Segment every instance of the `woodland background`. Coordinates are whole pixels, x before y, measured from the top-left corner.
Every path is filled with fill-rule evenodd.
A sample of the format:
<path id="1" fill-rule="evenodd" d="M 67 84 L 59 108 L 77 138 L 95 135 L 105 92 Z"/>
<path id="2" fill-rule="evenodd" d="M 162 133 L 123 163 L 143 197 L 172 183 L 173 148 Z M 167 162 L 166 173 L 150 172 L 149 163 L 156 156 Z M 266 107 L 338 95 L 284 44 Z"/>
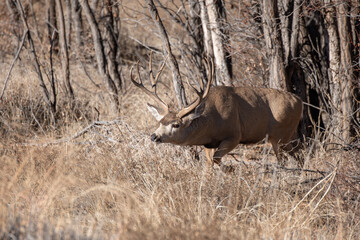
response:
<path id="1" fill-rule="evenodd" d="M 356 1 L 306 0 L 179 0 L 173 1 L 151 0 L 144 1 L 106 0 L 7 0 L 0 3 L 0 238 L 73 239 L 121 238 L 128 239 L 164 238 L 179 239 L 189 238 L 258 239 L 359 239 L 360 164 L 359 144 L 360 128 L 360 89 L 359 72 L 360 3 Z M 300 153 L 305 162 L 304 168 L 298 168 L 296 161 L 289 156 L 286 167 L 278 167 L 269 145 L 240 146 L 224 160 L 236 168 L 234 173 L 225 174 L 216 169 L 209 175 L 206 170 L 205 157 L 200 147 L 183 147 L 152 144 L 148 136 L 156 126 L 155 120 L 145 111 L 147 99 L 130 82 L 129 70 L 139 60 L 140 72 L 148 87 L 148 63 L 150 52 L 153 52 L 153 68 L 157 69 L 167 57 L 167 62 L 157 93 L 175 109 L 186 106 L 194 97 L 187 83 L 197 85 L 197 79 L 206 79 L 207 71 L 203 58 L 213 59 L 216 68 L 214 85 L 273 87 L 296 93 L 304 102 L 303 118 L 297 132 L 302 144 Z"/>

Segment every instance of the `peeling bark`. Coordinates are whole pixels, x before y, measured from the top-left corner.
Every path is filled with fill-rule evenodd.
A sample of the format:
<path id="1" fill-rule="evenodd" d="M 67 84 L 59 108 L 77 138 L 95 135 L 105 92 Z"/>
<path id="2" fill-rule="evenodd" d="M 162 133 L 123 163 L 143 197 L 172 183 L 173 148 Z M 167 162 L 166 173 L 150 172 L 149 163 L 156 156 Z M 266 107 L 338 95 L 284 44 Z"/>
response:
<path id="1" fill-rule="evenodd" d="M 206 0 L 207 10 L 209 21 L 211 35 L 213 48 L 216 67 L 216 81 L 218 85 L 223 85 L 230 86 L 232 85 L 231 78 L 229 70 L 226 59 L 226 55 L 224 43 L 223 35 L 220 28 L 220 24 L 215 3 L 215 0 Z"/>

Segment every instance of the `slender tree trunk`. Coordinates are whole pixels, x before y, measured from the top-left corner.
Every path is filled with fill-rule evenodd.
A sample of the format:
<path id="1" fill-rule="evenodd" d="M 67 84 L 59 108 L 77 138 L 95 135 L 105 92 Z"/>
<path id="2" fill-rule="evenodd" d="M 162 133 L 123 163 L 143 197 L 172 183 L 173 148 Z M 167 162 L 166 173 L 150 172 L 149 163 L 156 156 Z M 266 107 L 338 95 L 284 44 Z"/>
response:
<path id="1" fill-rule="evenodd" d="M 57 30 L 56 11 L 56 7 L 55 0 L 47 0 L 47 6 L 48 12 L 47 19 L 48 35 L 49 43 L 52 36 L 54 28 L 56 30 Z M 55 52 L 57 51 L 58 41 L 58 36 L 59 35 L 55 34 L 53 42 L 53 44 Z"/>
<path id="2" fill-rule="evenodd" d="M 103 17 L 105 26 L 104 29 L 105 43 L 108 43 L 105 45 L 106 55 L 107 57 L 108 55 L 108 67 L 111 78 L 113 79 L 117 86 L 118 90 L 122 89 L 122 84 L 120 75 L 118 71 L 117 53 L 118 51 L 118 40 L 116 39 L 116 35 L 114 31 L 115 29 L 113 15 L 113 2 L 110 0 L 105 0 L 103 10 Z"/>
<path id="3" fill-rule="evenodd" d="M 350 31 L 349 20 L 349 8 L 348 1 L 346 1 L 341 4 L 337 4 L 336 8 L 337 14 L 337 20 L 338 28 L 340 43 L 340 75 L 341 77 L 340 82 L 341 100 L 342 122 L 342 137 L 345 143 L 350 143 L 350 140 L 352 128 L 351 124 L 352 120 L 352 104 L 353 106 L 351 93 L 352 89 L 352 78 L 353 74 L 352 65 L 351 49 L 349 35 Z"/>
<path id="4" fill-rule="evenodd" d="M 18 10 L 22 19 L 25 29 L 28 33 L 27 34 L 27 39 L 29 43 L 36 71 L 38 75 L 39 79 L 40 87 L 42 88 L 43 92 L 43 96 L 46 103 L 50 108 L 53 113 L 56 111 L 56 105 L 55 105 L 51 102 L 50 95 L 46 86 L 44 82 L 42 74 L 36 53 L 35 48 L 33 41 L 31 37 L 31 33 L 26 18 L 21 0 L 17 0 L 17 4 Z"/>
<path id="5" fill-rule="evenodd" d="M 341 112 L 337 107 L 341 105 L 341 101 L 340 78 L 340 51 L 339 38 L 336 20 L 336 9 L 330 4 L 333 4 L 331 0 L 325 0 L 325 4 L 327 4 L 330 6 L 325 6 L 325 26 L 326 26 L 329 38 L 329 66 L 328 71 L 329 85 L 332 105 L 330 117 L 331 119 L 330 124 L 334 127 L 330 130 L 333 132 L 333 135 L 338 137 L 341 136 L 342 127 L 341 126 Z M 331 140 L 336 142 L 340 140 L 332 137 Z"/>
<path id="6" fill-rule="evenodd" d="M 57 13 L 59 26 L 58 32 L 59 30 L 59 36 L 61 51 L 62 72 L 64 84 L 66 91 L 67 95 L 72 99 L 74 99 L 74 94 L 73 89 L 70 82 L 69 58 L 67 45 L 66 34 L 65 23 L 62 5 L 60 0 L 56 0 L 56 4 L 58 11 Z"/>
<path id="7" fill-rule="evenodd" d="M 65 11 L 66 15 L 65 20 L 65 24 L 66 42 L 68 46 L 71 45 L 71 30 L 72 24 L 71 7 L 71 2 L 69 2 L 73 0 L 66 0 L 64 1 L 65 5 Z M 64 14 L 64 11 L 63 12 Z"/>
<path id="8" fill-rule="evenodd" d="M 294 0 L 294 5 L 293 10 L 291 31 L 290 44 L 289 54 L 291 59 L 292 59 L 298 56 L 298 52 L 299 38 L 298 38 L 300 30 L 300 14 L 301 4 L 303 0 Z M 289 61 L 288 58 L 287 61 Z"/>
<path id="9" fill-rule="evenodd" d="M 210 26 L 207 11 L 205 0 L 201 0 L 199 1 L 200 7 L 200 12 L 201 20 L 201 24 L 204 36 L 203 39 L 205 52 L 207 57 L 213 59 L 214 56 L 212 44 L 211 33 L 209 28 Z"/>
<path id="10" fill-rule="evenodd" d="M 222 36 L 221 27 L 218 16 L 217 11 L 216 5 L 214 0 L 206 0 L 207 10 L 210 25 L 210 29 L 213 46 L 214 55 L 216 66 L 216 78 L 217 84 L 231 86 L 232 84 L 231 80 L 231 76 L 229 70 L 226 59 L 226 55 L 224 43 L 224 40 Z"/>
<path id="11" fill-rule="evenodd" d="M 176 95 L 179 107 L 182 107 L 186 105 L 186 99 L 184 86 L 183 86 L 181 77 L 178 64 L 175 57 L 172 52 L 170 42 L 164 26 L 159 16 L 157 9 L 154 4 L 153 0 L 147 0 L 148 9 L 149 9 L 152 18 L 158 29 L 163 45 L 164 52 L 168 56 L 169 60 L 169 65 L 172 72 L 173 78 L 173 82 Z"/>
<path id="12" fill-rule="evenodd" d="M 98 70 L 103 79 L 104 84 L 107 85 L 109 92 L 112 96 L 113 102 L 114 102 L 116 106 L 114 107 L 118 108 L 119 104 L 118 97 L 118 92 L 115 83 L 114 83 L 106 69 L 107 64 L 103 46 L 102 39 L 99 28 L 94 15 L 89 5 L 88 0 L 81 0 L 80 3 L 91 29 L 93 39 L 94 43 L 96 57 L 98 65 Z"/>
<path id="13" fill-rule="evenodd" d="M 193 35 L 196 42 L 196 47 L 200 49 L 196 50 L 200 53 L 202 53 L 203 48 L 202 43 L 202 35 L 201 26 L 200 9 L 199 2 L 196 0 L 189 0 L 189 10 L 190 16 L 189 23 L 190 27 L 191 35 Z"/>
<path id="14" fill-rule="evenodd" d="M 20 18 L 18 10 L 17 11 L 15 2 L 17 1 L 11 0 L 6 0 L 6 2 L 8 9 L 9 12 L 13 22 L 16 23 L 18 23 Z"/>
<path id="15" fill-rule="evenodd" d="M 290 33 L 291 35 L 290 28 L 290 20 L 291 16 L 288 16 L 289 11 L 290 7 L 290 2 L 294 1 L 292 0 L 278 0 L 278 8 L 279 16 L 280 22 L 279 20 L 280 25 L 281 37 L 283 46 L 283 51 L 284 61 L 287 62 L 289 58 L 290 52 Z"/>
<path id="16" fill-rule="evenodd" d="M 73 27 L 75 34 L 75 40 L 76 46 L 75 48 L 79 59 L 82 54 L 82 42 L 81 38 L 82 28 L 81 9 L 82 10 L 78 0 L 72 0 L 71 3 L 71 14 L 73 23 Z"/>

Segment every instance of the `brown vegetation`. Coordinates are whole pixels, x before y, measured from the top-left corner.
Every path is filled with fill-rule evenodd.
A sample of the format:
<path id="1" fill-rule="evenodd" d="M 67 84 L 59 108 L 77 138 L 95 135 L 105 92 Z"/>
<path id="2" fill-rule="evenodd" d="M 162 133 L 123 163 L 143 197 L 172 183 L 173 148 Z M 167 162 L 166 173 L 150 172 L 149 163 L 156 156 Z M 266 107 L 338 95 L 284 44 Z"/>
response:
<path id="1" fill-rule="evenodd" d="M 266 142 L 256 146 L 240 146 L 223 158 L 225 164 L 233 166 L 234 172 L 226 174 L 216 168 L 209 173 L 202 149 L 169 145 L 157 145 L 151 142 L 149 134 L 156 128 L 156 121 L 144 110 L 148 99 L 131 85 L 129 70 L 138 58 L 145 68 L 149 49 L 160 51 L 161 43 L 153 32 L 154 26 L 147 8 L 142 6 L 142 1 L 125 4 L 121 1 L 108 1 L 119 3 L 120 15 L 123 19 L 121 33 L 117 32 L 120 49 L 116 56 L 121 82 L 117 82 L 114 71 L 104 77 L 115 82 L 113 88 L 119 90 L 117 109 L 112 105 L 114 97 L 97 64 L 89 25 L 83 15 L 83 24 L 81 50 L 74 48 L 75 40 L 69 46 L 69 77 L 75 98 L 68 98 L 64 77 L 59 46 L 51 46 L 43 13 L 46 0 L 22 1 L 28 18 L 35 48 L 46 87 L 51 90 L 53 82 L 56 89 L 55 95 L 50 91 L 50 102 L 56 97 L 56 111 L 47 105 L 39 81 L 39 74 L 34 67 L 29 42 L 26 41 L 10 75 L 6 89 L 0 101 L 0 239 L 231 239 L 360 239 L 360 173 L 359 130 L 354 122 L 352 141 L 348 144 L 332 140 L 342 135 L 331 131 L 331 125 L 324 126 L 315 120 L 312 130 L 299 154 L 304 160 L 304 168 L 298 168 L 295 160 L 289 157 L 285 167 L 278 166 L 270 145 Z M 267 85 L 268 66 L 261 50 L 264 44 L 258 35 L 250 35 L 257 31 L 256 18 L 245 21 L 252 8 L 247 3 L 253 1 L 241 1 L 242 5 L 229 5 L 228 11 L 239 12 L 228 17 L 232 48 L 234 85 Z M 10 14 L 3 0 L 0 4 L 0 24 L 4 31 L 0 31 L 0 90 L 2 88 L 24 32 L 20 16 Z M 174 46 L 174 56 L 179 62 L 182 77 L 196 81 L 201 72 L 188 56 L 187 47 L 191 45 L 177 26 L 172 26 L 164 11 L 160 10 L 166 29 L 173 34 L 169 40 Z M 158 94 L 173 106 L 178 106 L 172 85 L 171 72 L 166 66 L 158 85 Z M 153 63 L 157 70 L 163 58 L 155 53 Z M 94 18 L 98 21 L 102 16 L 100 4 Z M 148 86 L 145 70 L 140 68 L 144 83 Z M 318 117 L 332 116 L 330 111 Z M 236 23 L 245 28 L 235 29 Z M 354 109 L 354 119 L 359 111 Z M 50 63 L 50 51 L 54 54 Z M 323 106 L 316 106 L 326 112 Z"/>

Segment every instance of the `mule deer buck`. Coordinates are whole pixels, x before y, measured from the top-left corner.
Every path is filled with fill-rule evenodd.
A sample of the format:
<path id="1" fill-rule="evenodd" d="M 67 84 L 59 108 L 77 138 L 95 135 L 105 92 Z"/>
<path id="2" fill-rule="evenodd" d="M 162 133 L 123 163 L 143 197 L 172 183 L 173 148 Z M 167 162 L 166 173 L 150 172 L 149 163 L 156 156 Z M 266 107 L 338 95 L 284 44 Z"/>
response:
<path id="1" fill-rule="evenodd" d="M 144 87 L 140 76 L 138 63 L 137 62 L 138 83 L 133 77 L 133 66 L 131 70 L 131 80 L 135 86 L 139 88 L 156 102 L 157 106 L 148 104 L 148 109 L 160 124 L 158 128 L 151 136 L 151 140 L 158 143 L 170 143 L 178 145 L 204 145 L 207 161 L 212 167 L 214 162 L 221 167 L 221 158 L 232 150 L 239 144 L 252 144 L 257 143 L 268 137 L 277 158 L 280 163 L 279 144 L 286 144 L 294 134 L 302 115 L 302 101 L 294 94 L 278 90 L 266 88 L 217 86 L 211 88 L 211 84 L 214 68 L 207 62 L 209 73 L 206 89 L 200 79 L 201 93 L 190 85 L 198 95 L 196 100 L 188 106 L 177 112 L 170 111 L 168 105 L 156 95 L 156 85 L 165 64 L 166 59 L 155 77 L 152 72 L 151 54 L 150 56 L 149 65 L 149 76 L 154 92 Z"/>

